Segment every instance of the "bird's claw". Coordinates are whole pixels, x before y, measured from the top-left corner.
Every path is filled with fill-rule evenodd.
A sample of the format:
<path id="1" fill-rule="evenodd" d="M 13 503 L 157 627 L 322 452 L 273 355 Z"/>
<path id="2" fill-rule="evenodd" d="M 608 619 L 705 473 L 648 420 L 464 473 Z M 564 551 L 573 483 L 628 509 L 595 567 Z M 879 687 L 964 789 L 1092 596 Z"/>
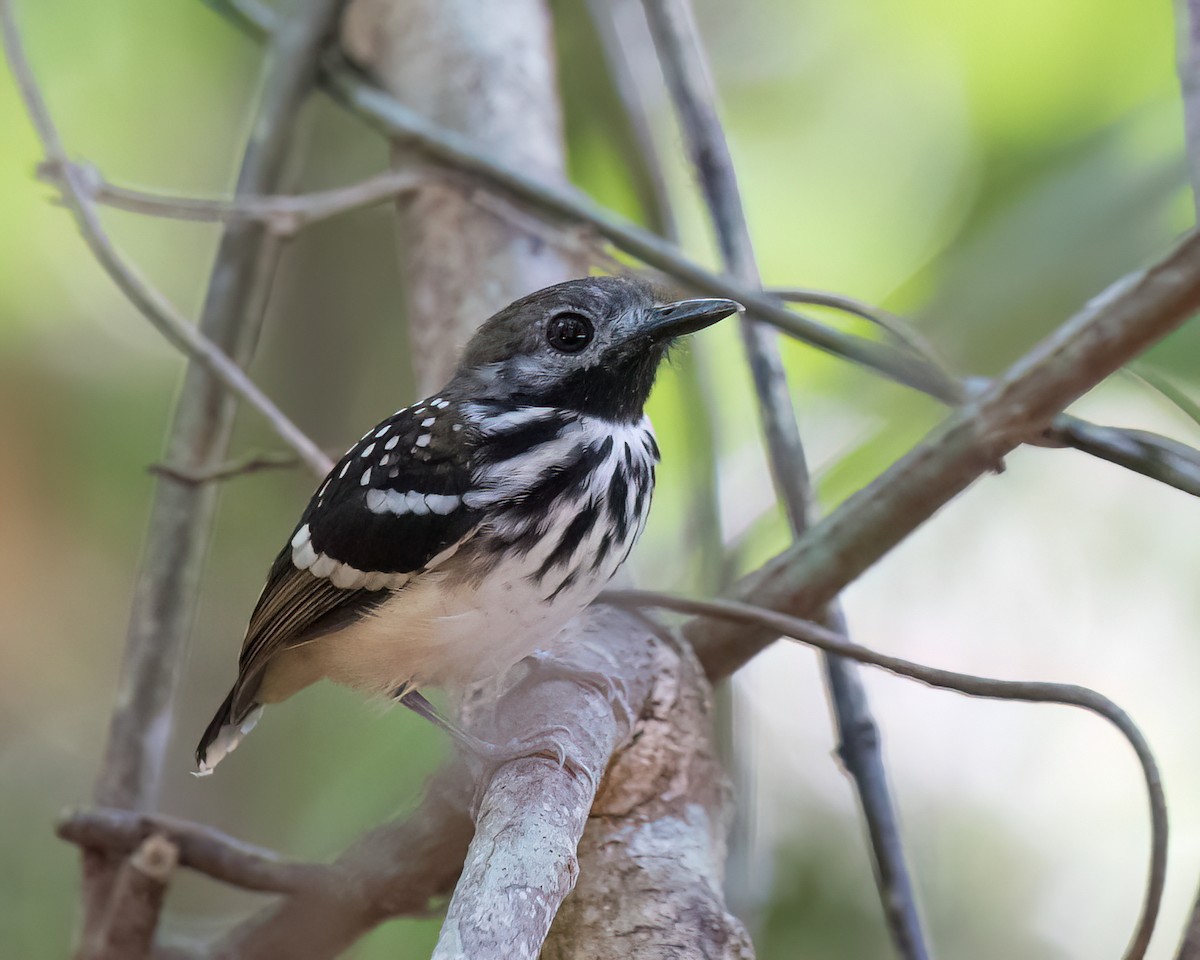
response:
<path id="1" fill-rule="evenodd" d="M 537 652 L 525 658 L 524 662 L 530 671 L 523 682 L 528 682 L 537 676 L 543 679 L 559 679 L 577 683 L 595 690 L 606 699 L 615 712 L 624 717 L 628 727 L 632 731 L 638 719 L 630 703 L 631 697 L 627 683 L 621 676 L 563 661 L 543 652 Z"/>
<path id="2" fill-rule="evenodd" d="M 497 769 L 507 763 L 524 758 L 541 757 L 551 761 L 558 767 L 587 782 L 593 794 L 598 788 L 598 778 L 590 768 L 576 759 L 571 748 L 572 731 L 569 727 L 556 724 L 528 735 L 514 738 L 503 744 L 493 744 L 481 740 L 470 749 L 482 766 L 478 789 L 473 806 L 477 813 L 485 786 L 491 779 Z"/>

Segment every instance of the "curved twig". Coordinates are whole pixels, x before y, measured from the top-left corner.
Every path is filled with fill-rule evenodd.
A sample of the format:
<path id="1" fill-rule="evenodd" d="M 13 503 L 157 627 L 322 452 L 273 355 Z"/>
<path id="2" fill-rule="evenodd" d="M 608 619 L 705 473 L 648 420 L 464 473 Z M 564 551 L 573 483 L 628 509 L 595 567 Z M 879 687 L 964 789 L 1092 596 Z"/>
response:
<path id="1" fill-rule="evenodd" d="M 1168 848 L 1168 815 L 1160 772 L 1147 740 L 1132 720 L 1116 703 L 1094 690 L 1079 685 L 1034 681 L 1013 681 L 988 678 L 931 667 L 875 651 L 849 641 L 817 623 L 740 602 L 725 600 L 699 600 L 655 591 L 610 590 L 600 594 L 600 600 L 617 606 L 639 608 L 654 607 L 761 627 L 789 639 L 943 689 L 953 690 L 973 697 L 1053 703 L 1081 707 L 1109 721 L 1128 740 L 1140 763 L 1147 790 L 1151 821 L 1151 848 L 1146 889 L 1137 925 L 1124 957 L 1128 960 L 1144 958 L 1159 913 L 1165 880 Z"/>

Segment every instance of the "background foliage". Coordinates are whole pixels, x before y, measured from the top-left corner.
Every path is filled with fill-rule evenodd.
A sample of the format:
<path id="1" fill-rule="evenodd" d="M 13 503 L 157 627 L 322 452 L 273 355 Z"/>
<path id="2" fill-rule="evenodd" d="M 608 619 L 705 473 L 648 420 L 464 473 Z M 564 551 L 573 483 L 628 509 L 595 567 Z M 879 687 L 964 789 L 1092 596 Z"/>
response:
<path id="1" fill-rule="evenodd" d="M 960 371 L 994 373 L 1117 275 L 1141 264 L 1190 224 L 1169 7 L 1112 0 L 1016 0 L 1003 7 L 932 0 L 760 0 L 734 5 L 698 2 L 766 282 L 836 289 L 914 316 Z M 110 286 L 31 172 L 38 152 L 7 76 L 0 86 L 0 588 L 0 861 L 0 942 L 13 957 L 64 956 L 78 883 L 74 851 L 51 837 L 56 809 L 88 797 L 109 711 L 151 481 L 181 363 Z M 1174 818 L 1173 866 L 1156 956 L 1168 956 L 1200 870 L 1200 785 L 1195 758 L 1200 507 L 1183 495 L 1073 453 L 1022 449 L 1002 476 L 982 482 L 849 591 L 847 607 L 857 641 L 959 670 L 1088 683 L 1115 697 L 1141 723 L 1161 756 Z M 1141 787 L 1126 747 L 1095 719 L 1061 709 L 971 702 L 871 673 L 869 680 L 934 941 L 945 956 L 1054 958 L 1116 956 L 1134 917 L 1147 840 Z M 234 480 L 225 488 L 181 703 L 165 808 L 301 856 L 325 856 L 411 800 L 447 745 L 419 720 L 323 687 L 278 708 L 215 779 L 189 778 L 191 745 L 228 681 L 241 630 L 266 568 L 311 489 L 308 476 L 283 471 Z M 257 69 L 258 50 L 196 2 L 44 0 L 20 5 L 28 45 L 71 150 L 118 181 L 187 194 L 220 195 L 231 185 Z M 850 789 L 829 756 L 832 740 L 815 657 L 782 647 L 762 656 L 736 683 L 743 810 L 732 881 L 763 958 L 889 955 Z M 254 375 L 330 450 L 340 450 L 373 421 L 411 400 L 390 214 L 383 208 L 315 226 L 292 244 L 280 274 Z M 786 348 L 797 402 L 825 504 L 860 486 L 937 421 L 936 405 L 799 346 Z M 785 544 L 787 532 L 774 511 L 734 329 L 713 330 L 691 354 L 710 381 L 725 537 L 745 570 Z M 581 4 L 556 2 L 572 176 L 603 202 L 639 217 L 639 186 L 626 161 L 630 142 Z M 652 408 L 666 457 L 655 514 L 633 563 L 647 586 L 708 589 L 689 531 L 694 478 L 710 468 L 677 367 L 664 375 Z M 196 311 L 216 239 L 212 228 L 108 213 L 112 233 L 180 306 Z M 309 105 L 294 169 L 298 189 L 345 184 L 386 164 L 384 145 L 320 98 Z M 1094 420 L 1161 430 L 1196 444 L 1200 428 L 1135 380 L 1119 377 L 1079 405 Z M 169 922 L 178 933 L 202 932 L 232 908 L 234 895 L 189 876 L 174 890 Z M 663 101 L 660 130 L 687 245 L 702 253 L 711 248 Z M 1200 329 L 1194 323 L 1158 347 L 1147 363 L 1200 395 Z M 412 921 L 381 928 L 356 952 L 361 958 L 428 955 L 437 923 Z M 271 449 L 271 437 L 245 416 L 238 448 Z"/>

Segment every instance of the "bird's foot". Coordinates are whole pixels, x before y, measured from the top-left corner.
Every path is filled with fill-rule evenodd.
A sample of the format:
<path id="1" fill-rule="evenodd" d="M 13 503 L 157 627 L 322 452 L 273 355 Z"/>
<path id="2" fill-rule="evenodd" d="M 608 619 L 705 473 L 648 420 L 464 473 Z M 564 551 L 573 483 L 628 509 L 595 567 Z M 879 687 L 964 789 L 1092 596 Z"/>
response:
<path id="1" fill-rule="evenodd" d="M 559 659 L 545 652 L 535 652 L 522 661 L 528 668 L 528 673 L 521 682 L 526 684 L 539 680 L 557 679 L 577 683 L 595 690 L 606 699 L 616 714 L 623 716 L 630 731 L 635 727 L 638 718 L 631 705 L 630 691 L 623 678 L 606 672 Z"/>
<path id="2" fill-rule="evenodd" d="M 463 753 L 477 760 L 482 767 L 480 783 L 486 782 L 499 767 L 514 760 L 540 756 L 553 761 L 560 767 L 586 779 L 595 790 L 597 784 L 597 776 L 583 764 L 574 759 L 570 747 L 571 729 L 562 725 L 554 725 L 526 736 L 514 738 L 503 744 L 494 744 L 469 733 L 440 715 L 428 700 L 414 690 L 403 689 L 397 692 L 398 702 L 424 717 L 449 735 Z"/>

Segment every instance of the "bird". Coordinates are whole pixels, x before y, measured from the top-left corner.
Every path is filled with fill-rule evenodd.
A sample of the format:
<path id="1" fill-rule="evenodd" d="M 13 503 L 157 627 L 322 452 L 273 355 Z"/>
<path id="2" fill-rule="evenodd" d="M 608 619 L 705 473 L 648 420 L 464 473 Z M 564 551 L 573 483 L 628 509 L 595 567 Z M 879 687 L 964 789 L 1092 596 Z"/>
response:
<path id="1" fill-rule="evenodd" d="M 482 323 L 468 342 L 450 379 L 438 392 L 389 416 L 362 435 L 321 482 L 275 561 L 248 623 L 233 686 L 203 733 L 195 754 L 197 776 L 208 775 L 257 723 L 263 709 L 326 677 L 374 698 L 388 697 L 427 717 L 471 746 L 481 742 L 439 717 L 421 691 L 427 688 L 463 688 L 548 649 L 565 624 L 589 604 L 627 558 L 647 519 L 660 453 L 645 407 L 659 367 L 673 342 L 743 309 L 728 299 L 665 300 L 638 277 L 597 276 L 558 283 L 517 300 Z"/>

